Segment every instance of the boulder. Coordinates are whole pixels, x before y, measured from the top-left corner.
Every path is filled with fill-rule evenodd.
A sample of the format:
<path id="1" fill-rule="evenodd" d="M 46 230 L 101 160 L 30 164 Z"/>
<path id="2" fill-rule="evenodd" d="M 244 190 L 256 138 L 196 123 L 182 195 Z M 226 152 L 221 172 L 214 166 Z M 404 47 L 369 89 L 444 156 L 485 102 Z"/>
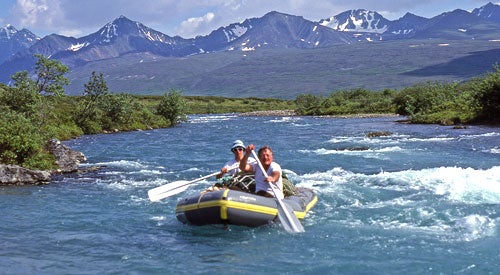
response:
<path id="1" fill-rule="evenodd" d="M 374 132 L 370 132 L 367 134 L 366 135 L 367 138 L 379 137 L 386 136 L 391 136 L 392 134 L 391 132 L 385 131 L 376 131 Z"/>
<path id="2" fill-rule="evenodd" d="M 53 172 L 64 173 L 70 173 L 78 171 L 78 166 L 81 162 L 85 162 L 87 160 L 84 154 L 81 152 L 74 150 L 63 144 L 59 140 L 53 139 L 48 142 L 47 146 L 47 150 L 53 154 L 56 158 L 56 162 L 60 168 Z"/>
<path id="3" fill-rule="evenodd" d="M 50 172 L 46 171 L 32 170 L 28 169 L 15 165 L 8 165 L 0 164 L 0 185 L 32 185 L 47 184 L 50 180 L 51 176 Z"/>

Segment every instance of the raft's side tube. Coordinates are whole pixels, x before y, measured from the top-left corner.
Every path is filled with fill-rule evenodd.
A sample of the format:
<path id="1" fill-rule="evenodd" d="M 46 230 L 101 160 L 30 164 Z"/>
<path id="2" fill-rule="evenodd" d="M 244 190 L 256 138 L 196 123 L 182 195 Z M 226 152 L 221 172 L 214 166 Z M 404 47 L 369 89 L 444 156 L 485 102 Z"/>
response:
<path id="1" fill-rule="evenodd" d="M 226 189 L 221 190 L 201 193 L 199 196 L 195 196 L 183 199 L 177 204 L 176 211 L 177 219 L 182 222 L 196 225 L 217 224 L 231 224 L 248 226 L 253 227 L 267 224 L 275 220 L 278 212 L 276 202 L 274 199 L 238 191 Z M 292 208 L 295 214 L 299 219 L 303 219 L 308 211 L 316 204 L 317 198 L 312 190 L 303 188 L 298 188 L 298 195 L 289 197 L 284 199 Z"/>

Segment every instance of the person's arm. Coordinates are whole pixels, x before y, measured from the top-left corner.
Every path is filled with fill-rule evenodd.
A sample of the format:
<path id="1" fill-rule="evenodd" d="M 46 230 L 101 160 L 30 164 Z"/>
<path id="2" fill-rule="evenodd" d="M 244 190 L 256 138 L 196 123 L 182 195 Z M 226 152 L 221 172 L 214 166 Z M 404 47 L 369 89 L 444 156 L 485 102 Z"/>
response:
<path id="1" fill-rule="evenodd" d="M 266 178 L 266 181 L 270 183 L 276 183 L 279 179 L 281 176 L 281 175 L 280 171 L 273 171 L 273 173 Z"/>
<path id="2" fill-rule="evenodd" d="M 255 145 L 251 144 L 249 145 L 248 145 L 245 151 L 245 154 L 239 165 L 239 169 L 244 172 L 252 172 L 252 167 L 249 163 L 248 165 L 248 159 L 251 154 L 252 150 L 254 150 L 254 146 Z"/>

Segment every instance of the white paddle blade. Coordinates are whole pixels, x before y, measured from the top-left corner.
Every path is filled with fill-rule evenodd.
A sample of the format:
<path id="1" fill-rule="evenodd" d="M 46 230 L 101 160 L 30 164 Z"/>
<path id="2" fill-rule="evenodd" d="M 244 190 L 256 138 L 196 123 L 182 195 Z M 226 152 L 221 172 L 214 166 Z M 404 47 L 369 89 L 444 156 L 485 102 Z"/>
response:
<path id="1" fill-rule="evenodd" d="M 149 200 L 154 202 L 174 195 L 180 193 L 184 191 L 188 188 L 190 182 L 188 181 L 177 181 L 171 183 L 154 188 L 149 190 L 148 193 Z"/>
<path id="2" fill-rule="evenodd" d="M 278 211 L 278 217 L 280 221 L 280 222 L 285 230 L 290 233 L 301 233 L 305 232 L 305 230 L 303 226 L 298 219 L 293 211 L 293 210 L 286 202 L 282 201 L 279 202 Z M 290 215 L 289 217 L 287 216 Z"/>

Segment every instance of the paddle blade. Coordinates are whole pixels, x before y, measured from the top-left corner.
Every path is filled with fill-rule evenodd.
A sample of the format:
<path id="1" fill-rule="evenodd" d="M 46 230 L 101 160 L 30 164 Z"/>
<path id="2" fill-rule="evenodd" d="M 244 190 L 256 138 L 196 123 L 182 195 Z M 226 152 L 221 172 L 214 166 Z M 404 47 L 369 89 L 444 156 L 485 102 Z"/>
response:
<path id="1" fill-rule="evenodd" d="M 188 181 L 177 181 L 171 183 L 154 188 L 149 190 L 148 192 L 148 196 L 151 202 L 152 201 L 158 201 L 164 198 L 166 198 L 182 192 L 186 190 L 188 187 L 190 182 Z"/>
<path id="2" fill-rule="evenodd" d="M 290 233 L 300 233 L 305 232 L 305 230 L 303 226 L 293 211 L 293 210 L 286 202 L 279 200 L 277 201 L 278 207 L 278 217 L 280 221 L 280 222 L 285 230 Z"/>

